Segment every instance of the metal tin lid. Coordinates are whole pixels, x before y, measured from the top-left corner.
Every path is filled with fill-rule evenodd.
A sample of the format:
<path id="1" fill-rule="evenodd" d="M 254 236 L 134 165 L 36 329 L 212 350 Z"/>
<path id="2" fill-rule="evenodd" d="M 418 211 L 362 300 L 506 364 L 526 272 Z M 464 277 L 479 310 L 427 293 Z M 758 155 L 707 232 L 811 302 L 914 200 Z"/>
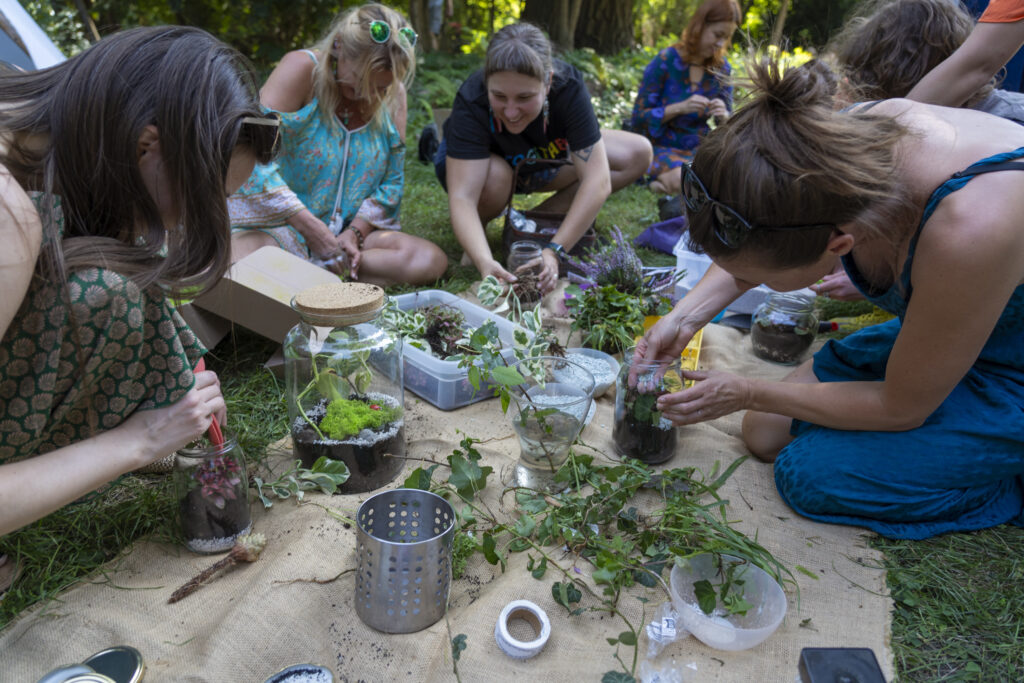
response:
<path id="1" fill-rule="evenodd" d="M 86 659 L 84 663 L 92 668 L 102 678 L 96 680 L 109 681 L 116 683 L 137 683 L 142 679 L 145 668 L 141 653 L 135 648 L 128 646 L 117 646 L 99 652 Z M 83 683 L 94 679 L 82 679 Z"/>
<path id="2" fill-rule="evenodd" d="M 320 317 L 344 317 L 348 325 L 372 319 L 383 306 L 385 301 L 385 292 L 380 286 L 355 282 L 339 282 L 313 286 L 297 294 L 293 301 L 294 308 L 301 314 L 308 314 Z"/>
<path id="3" fill-rule="evenodd" d="M 85 674 L 75 675 L 70 678 L 64 679 L 61 683 L 119 683 L 121 682 L 102 674 L 96 673 L 87 673 Z"/>

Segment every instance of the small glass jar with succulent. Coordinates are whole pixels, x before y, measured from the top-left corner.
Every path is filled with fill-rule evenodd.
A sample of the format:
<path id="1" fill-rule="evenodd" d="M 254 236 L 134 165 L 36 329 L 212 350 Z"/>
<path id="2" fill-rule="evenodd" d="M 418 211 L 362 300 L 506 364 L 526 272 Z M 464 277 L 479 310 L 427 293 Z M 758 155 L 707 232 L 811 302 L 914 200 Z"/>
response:
<path id="1" fill-rule="evenodd" d="M 244 454 L 233 434 L 226 432 L 216 444 L 211 437 L 204 435 L 176 453 L 173 468 L 179 525 L 186 547 L 195 552 L 204 553 L 222 552 L 231 549 L 238 536 L 248 533 L 252 526 L 248 496 L 248 482 Z"/>
<path id="2" fill-rule="evenodd" d="M 649 464 L 656 464 L 671 459 L 675 453 L 677 438 L 675 426 L 657 409 L 657 400 L 659 396 L 681 390 L 683 385 L 680 370 L 680 361 L 662 362 L 639 360 L 628 352 L 617 379 L 615 416 L 612 435 L 617 453 L 622 457 L 634 458 Z"/>

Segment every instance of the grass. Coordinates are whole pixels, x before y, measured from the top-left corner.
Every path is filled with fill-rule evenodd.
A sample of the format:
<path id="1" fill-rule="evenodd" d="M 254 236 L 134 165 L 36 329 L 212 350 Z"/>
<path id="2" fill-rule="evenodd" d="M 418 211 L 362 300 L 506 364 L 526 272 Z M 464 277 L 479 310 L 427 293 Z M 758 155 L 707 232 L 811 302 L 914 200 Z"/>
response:
<path id="1" fill-rule="evenodd" d="M 1024 529 L 1005 526 L 922 541 L 894 541 L 877 537 L 872 544 L 884 554 L 889 586 L 895 602 L 892 642 L 899 681 L 1024 681 L 1024 650 L 1021 646 L 1024 598 Z M 0 603 L 0 629 L 28 606 L 49 600 L 74 583 L 95 575 L 101 567 L 144 537 L 168 542 L 175 539 L 169 477 L 163 475 L 125 476 L 103 494 L 91 496 L 36 523 L 0 539 L 0 552 L 19 558 L 24 574 Z M 259 467 L 269 445 L 287 434 L 284 386 L 261 366 L 278 345 L 239 328 L 209 355 L 208 366 L 219 373 L 229 408 L 229 426 L 239 434 L 251 468 Z M 418 100 L 411 104 L 403 223 L 407 231 L 436 241 L 449 256 L 452 263 L 439 287 L 455 292 L 466 290 L 478 277 L 473 268 L 457 266 L 461 253 L 450 227 L 446 198 L 429 167 L 415 161 L 415 139 L 428 117 L 424 93 L 412 91 Z M 657 218 L 656 200 L 648 190 L 634 185 L 611 196 L 598 217 L 598 230 L 615 224 L 632 238 Z M 864 305 L 822 301 L 828 316 L 865 313 Z M 642 249 L 639 255 L 647 265 L 674 264 L 673 257 Z M 466 71 L 465 66 L 438 64 L 437 69 L 449 75 L 432 81 L 443 85 Z M 488 233 L 493 250 L 501 255 L 500 221 L 495 221 Z M 621 99 L 606 91 L 597 99 L 614 103 L 613 115 L 621 110 Z"/>

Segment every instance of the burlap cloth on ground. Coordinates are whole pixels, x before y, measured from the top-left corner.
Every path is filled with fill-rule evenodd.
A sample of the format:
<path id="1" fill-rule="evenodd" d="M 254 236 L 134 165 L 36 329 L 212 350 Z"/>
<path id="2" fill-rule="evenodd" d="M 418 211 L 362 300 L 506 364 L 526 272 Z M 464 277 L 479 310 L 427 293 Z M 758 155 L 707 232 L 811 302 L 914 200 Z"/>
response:
<path id="1" fill-rule="evenodd" d="M 0 635 L 0 681 L 31 682 L 58 665 L 76 662 L 110 645 L 129 644 L 140 650 L 147 665 L 146 681 L 262 681 L 288 664 L 314 663 L 331 667 L 338 681 L 454 681 L 448 633 L 444 619 L 420 633 L 384 636 L 363 624 L 353 610 L 353 574 L 323 584 L 295 579 L 327 580 L 355 566 L 355 531 L 324 511 L 326 505 L 352 518 L 364 496 L 308 496 L 309 505 L 280 500 L 269 512 L 254 504 L 254 529 L 267 535 L 268 545 L 258 562 L 236 568 L 177 604 L 165 604 L 170 592 L 217 559 L 146 541 L 110 565 L 105 574 L 20 617 Z M 690 637 L 670 645 L 661 656 L 689 666 L 687 681 L 795 681 L 801 647 L 866 647 L 874 650 L 888 679 L 893 675 L 889 644 L 890 606 L 879 554 L 867 547 L 862 529 L 818 524 L 799 517 L 782 503 L 774 487 L 770 466 L 748 459 L 723 488 L 735 520 L 795 573 L 801 594 L 789 589 L 789 611 L 780 629 L 757 648 L 739 652 L 716 652 Z M 572 617 L 551 598 L 552 571 L 538 582 L 525 570 L 526 554 L 513 554 L 505 574 L 474 555 L 464 577 L 452 583 L 449 614 L 452 634 L 467 634 L 467 647 L 458 663 L 462 681 L 598 681 L 604 672 L 619 668 L 606 639 L 625 630 L 621 621 L 595 612 Z M 443 461 L 465 434 L 491 440 L 478 448 L 498 476 L 518 458 L 518 445 L 508 421 L 493 399 L 446 413 L 406 393 L 408 455 Z M 539 604 L 551 618 L 552 635 L 544 651 L 532 660 L 513 660 L 500 651 L 492 635 L 498 613 L 509 601 L 524 598 Z M 674 466 L 694 465 L 707 473 L 717 461 L 724 467 L 746 451 L 739 440 L 739 414 L 681 430 Z M 778 378 L 788 371 L 753 358 L 748 337 L 735 330 L 712 325 L 705 334 L 700 367 L 724 369 L 766 378 Z M 611 454 L 612 397 L 599 399 L 596 414 L 581 436 L 586 442 Z M 634 623 L 640 623 L 642 603 L 628 594 L 619 605 Z M 633 594 L 649 597 L 648 617 L 666 597 L 654 589 Z M 815 581 L 794 569 L 798 564 L 820 577 Z M 411 461 L 393 487 L 421 462 Z M 628 647 L 619 649 L 627 663 L 633 655 Z M 648 646 L 644 637 L 639 645 L 641 662 Z M 490 489 L 500 489 L 492 474 Z"/>

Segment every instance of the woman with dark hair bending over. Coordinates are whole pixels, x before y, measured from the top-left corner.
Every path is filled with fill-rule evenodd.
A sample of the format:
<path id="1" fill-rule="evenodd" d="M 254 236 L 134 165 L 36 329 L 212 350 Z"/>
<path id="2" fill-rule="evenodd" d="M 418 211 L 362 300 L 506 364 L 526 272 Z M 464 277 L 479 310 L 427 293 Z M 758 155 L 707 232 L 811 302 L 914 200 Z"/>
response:
<path id="1" fill-rule="evenodd" d="M 552 290 L 558 277 L 559 254 L 572 249 L 594 219 L 610 193 L 638 180 L 651 162 L 651 146 L 643 137 L 628 132 L 600 129 L 580 72 L 574 67 L 552 57 L 550 42 L 538 28 L 525 22 L 502 27 L 490 41 L 484 69 L 473 74 L 460 86 L 435 159 L 436 174 L 448 193 L 453 230 L 465 252 L 482 276 L 493 275 L 508 283 L 516 279 L 493 258 L 483 229 L 487 222 L 501 213 L 508 201 L 516 165 L 522 161 L 515 192 L 556 192 L 536 208 L 566 214 L 564 222 L 542 253 L 543 269 L 538 282 L 543 293 Z M 534 159 L 567 159 L 572 163 L 556 168 L 545 165 L 530 166 Z"/>
<path id="2" fill-rule="evenodd" d="M 732 68 L 725 56 L 733 34 L 742 19 L 740 9 L 735 0 L 706 0 L 696 10 L 685 28 L 678 43 L 661 51 L 645 69 L 632 114 L 631 129 L 650 138 L 654 149 L 654 160 L 647 174 L 652 177 L 651 190 L 677 195 L 680 189 L 680 166 L 691 161 L 701 138 L 710 130 L 709 123 L 713 118 L 718 125 L 724 123 L 732 110 L 732 86 L 728 81 Z"/>
<path id="3" fill-rule="evenodd" d="M 371 3 L 342 12 L 315 49 L 288 52 L 270 75 L 260 94 L 263 105 L 280 116 L 282 124 L 282 154 L 273 164 L 259 166 L 240 191 L 228 199 L 233 226 L 232 255 L 235 261 L 264 246 L 278 246 L 298 256 L 320 262 L 343 276 L 350 266 L 353 278 L 380 285 L 432 283 L 443 276 L 449 262 L 442 249 L 427 240 L 400 232 L 399 212 L 404 186 L 406 85 L 414 76 L 416 35 L 398 12 L 379 4 Z"/>
<path id="4" fill-rule="evenodd" d="M 760 95 L 704 140 L 682 182 L 692 244 L 715 262 L 697 286 L 637 344 L 641 358 L 676 358 L 690 337 L 743 291 L 762 283 L 780 291 L 805 287 L 829 273 L 839 260 L 867 298 L 899 317 L 830 343 L 781 382 L 754 380 L 715 371 L 688 373 L 699 382 L 692 388 L 659 398 L 659 408 L 677 424 L 690 424 L 746 409 L 742 436 L 753 454 L 774 464 L 775 481 L 782 498 L 800 514 L 822 521 L 863 526 L 890 537 L 923 538 L 946 532 L 1024 522 L 1024 268 L 1024 127 L 972 110 L 942 108 L 896 98 L 838 113 L 832 106 L 833 78 L 818 61 L 779 75 L 778 65 L 750 65 Z"/>
<path id="5" fill-rule="evenodd" d="M 260 113 L 254 81 L 235 51 L 198 28 L 161 27 L 136 29 L 112 35 L 60 65 L 37 72 L 0 71 L 0 207 L 5 248 L 0 255 L 0 435 L 0 536 L 34 521 L 123 474 L 167 456 L 205 432 L 215 416 L 223 423 L 226 408 L 215 373 L 191 371 L 205 350 L 167 300 L 186 292 L 191 296 L 217 282 L 229 265 L 227 194 L 241 185 L 256 161 L 269 162 L 277 137 L 277 121 Z"/>

